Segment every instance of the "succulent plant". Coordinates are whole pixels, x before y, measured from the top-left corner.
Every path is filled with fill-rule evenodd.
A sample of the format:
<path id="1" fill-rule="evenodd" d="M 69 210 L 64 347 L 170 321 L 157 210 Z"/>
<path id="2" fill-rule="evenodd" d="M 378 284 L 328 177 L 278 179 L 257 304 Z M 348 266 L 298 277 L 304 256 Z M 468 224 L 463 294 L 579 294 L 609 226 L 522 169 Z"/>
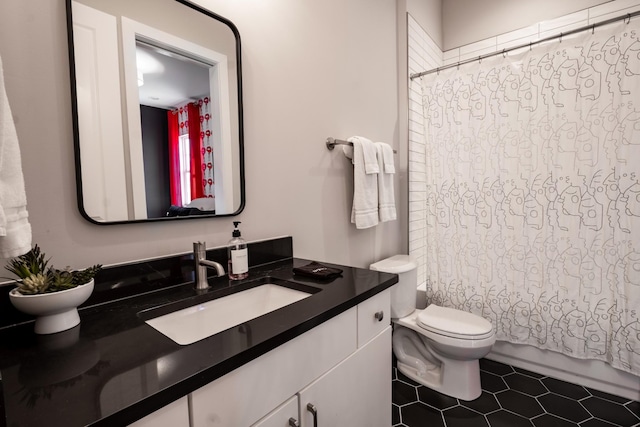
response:
<path id="1" fill-rule="evenodd" d="M 73 288 L 88 282 L 102 269 L 102 265 L 98 264 L 85 269 L 77 271 L 72 271 L 69 266 L 65 270 L 60 270 L 53 267 L 48 267 L 49 260 L 44 256 L 37 244 L 28 253 L 12 259 L 8 263 L 5 268 L 20 279 L 17 289 L 20 293 L 29 295 L 55 292 Z"/>
<path id="2" fill-rule="evenodd" d="M 38 273 L 24 278 L 18 287 L 18 291 L 23 294 L 33 294 L 44 293 L 48 291 L 49 285 L 49 281 L 46 275 L 43 275 L 42 273 Z"/>
<path id="3" fill-rule="evenodd" d="M 41 251 L 37 244 L 27 253 L 15 258 L 11 259 L 5 268 L 21 279 L 24 279 L 32 275 L 39 274 L 45 274 L 49 260 L 45 259 L 45 255 Z"/>
<path id="4" fill-rule="evenodd" d="M 51 267 L 47 274 L 48 279 L 50 283 L 48 292 L 53 292 L 72 288 L 76 286 L 73 282 L 73 273 L 67 269 L 63 270 L 59 270 Z"/>
<path id="5" fill-rule="evenodd" d="M 92 279 L 102 268 L 102 264 L 97 264 L 87 268 L 83 270 L 77 271 L 72 271 L 72 280 L 73 286 L 77 286 L 86 283 Z"/>

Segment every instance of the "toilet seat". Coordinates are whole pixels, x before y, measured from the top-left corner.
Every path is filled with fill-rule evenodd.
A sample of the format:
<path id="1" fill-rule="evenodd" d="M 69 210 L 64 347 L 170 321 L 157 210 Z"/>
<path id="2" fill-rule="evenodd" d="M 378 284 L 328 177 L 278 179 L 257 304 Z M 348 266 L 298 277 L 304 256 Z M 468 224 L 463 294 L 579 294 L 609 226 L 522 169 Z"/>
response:
<path id="1" fill-rule="evenodd" d="M 421 328 L 436 334 L 458 339 L 469 340 L 476 340 L 490 337 L 494 334 L 492 324 L 485 319 L 477 315 L 463 311 L 431 304 L 419 313 L 416 320 L 417 325 Z"/>

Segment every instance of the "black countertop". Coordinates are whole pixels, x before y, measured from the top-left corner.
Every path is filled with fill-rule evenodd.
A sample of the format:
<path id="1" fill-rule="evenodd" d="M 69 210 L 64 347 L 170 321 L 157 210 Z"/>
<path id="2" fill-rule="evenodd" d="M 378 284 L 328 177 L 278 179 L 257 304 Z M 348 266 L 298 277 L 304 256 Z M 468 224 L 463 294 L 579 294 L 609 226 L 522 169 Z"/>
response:
<path id="1" fill-rule="evenodd" d="M 192 282 L 167 287 L 161 290 L 101 303 L 80 310 L 81 323 L 73 329 L 56 334 L 40 336 L 33 333 L 33 322 L 0 329 L 1 410 L 4 409 L 6 427 L 44 426 L 51 427 L 126 425 L 209 383 L 219 377 L 269 351 L 391 286 L 398 280 L 396 275 L 349 267 L 337 266 L 344 270 L 342 276 L 328 283 L 293 275 L 292 268 L 307 264 L 309 260 L 287 259 L 252 268 L 248 279 L 240 282 L 229 282 L 227 278 L 209 279 L 211 288 L 203 293 L 195 290 Z M 229 292 L 230 285 L 239 286 L 264 277 L 291 281 L 321 289 L 308 298 L 189 345 L 180 346 L 145 323 L 144 319 L 161 313 L 165 305 L 186 299 L 193 301 L 221 296 Z M 158 310 L 150 314 L 148 310 Z"/>

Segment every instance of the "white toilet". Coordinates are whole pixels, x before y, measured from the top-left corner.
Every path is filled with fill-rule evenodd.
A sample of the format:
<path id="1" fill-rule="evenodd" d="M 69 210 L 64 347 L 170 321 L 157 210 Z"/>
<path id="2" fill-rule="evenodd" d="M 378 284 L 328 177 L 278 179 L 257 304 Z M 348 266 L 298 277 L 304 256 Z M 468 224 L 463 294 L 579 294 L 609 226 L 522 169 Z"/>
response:
<path id="1" fill-rule="evenodd" d="M 417 264 L 407 255 L 397 255 L 369 265 L 371 270 L 399 274 L 399 282 L 391 288 L 391 317 L 394 324 L 393 339 L 393 351 L 398 361 L 397 367 L 404 375 L 425 386 L 444 394 L 463 400 L 473 400 L 481 396 L 480 373 L 478 360 L 488 354 L 495 340 L 492 324 L 484 318 L 471 313 L 430 304 L 424 310 L 416 309 L 417 283 Z"/>

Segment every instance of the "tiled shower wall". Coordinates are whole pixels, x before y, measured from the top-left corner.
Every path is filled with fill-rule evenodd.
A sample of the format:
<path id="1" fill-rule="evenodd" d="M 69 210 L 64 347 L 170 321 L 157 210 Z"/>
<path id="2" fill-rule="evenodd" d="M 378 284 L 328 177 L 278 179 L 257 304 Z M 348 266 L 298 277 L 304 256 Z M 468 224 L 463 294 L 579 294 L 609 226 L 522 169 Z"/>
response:
<path id="1" fill-rule="evenodd" d="M 570 14 L 550 21 L 543 22 L 521 29 L 447 51 L 442 52 L 425 30 L 408 14 L 408 69 L 410 74 L 433 69 L 440 66 L 452 64 L 527 43 L 611 18 L 640 10 L 640 0 L 615 0 L 604 4 Z M 425 264 L 426 204 L 425 148 L 422 112 L 422 99 L 420 81 L 417 79 L 409 82 L 409 253 L 416 258 L 418 265 L 418 285 L 425 284 L 426 280 Z"/>
<path id="2" fill-rule="evenodd" d="M 425 268 L 426 204 L 425 145 L 422 106 L 422 93 L 419 78 L 409 82 L 409 223 L 409 252 L 416 260 L 418 264 L 418 283 L 421 284 L 426 282 Z M 408 69 L 410 75 L 419 72 L 432 69 L 443 65 L 443 52 L 415 20 L 408 14 Z"/>

